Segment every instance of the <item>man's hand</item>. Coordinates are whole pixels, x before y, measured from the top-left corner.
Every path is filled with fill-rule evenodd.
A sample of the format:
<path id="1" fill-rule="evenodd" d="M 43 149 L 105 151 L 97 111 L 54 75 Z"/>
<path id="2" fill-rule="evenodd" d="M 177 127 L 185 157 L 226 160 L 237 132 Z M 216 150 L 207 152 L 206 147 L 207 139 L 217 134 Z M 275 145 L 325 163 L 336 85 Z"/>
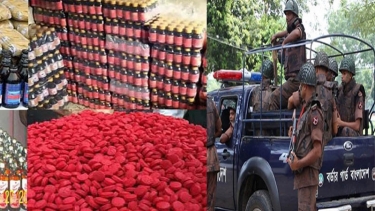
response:
<path id="1" fill-rule="evenodd" d="M 337 118 L 336 125 L 337 123 L 337 128 L 341 127 L 342 125 L 342 121 L 339 115 Z"/>
<path id="2" fill-rule="evenodd" d="M 294 152 L 291 152 L 291 155 L 292 153 L 294 160 L 293 158 L 293 162 L 289 156 L 287 159 L 287 161 L 292 171 L 296 171 L 296 170 L 300 169 L 299 164 L 299 160 L 297 156 L 296 156 Z"/>
<path id="3" fill-rule="evenodd" d="M 277 38 L 275 33 L 271 38 L 271 43 L 274 44 L 275 43 Z"/>

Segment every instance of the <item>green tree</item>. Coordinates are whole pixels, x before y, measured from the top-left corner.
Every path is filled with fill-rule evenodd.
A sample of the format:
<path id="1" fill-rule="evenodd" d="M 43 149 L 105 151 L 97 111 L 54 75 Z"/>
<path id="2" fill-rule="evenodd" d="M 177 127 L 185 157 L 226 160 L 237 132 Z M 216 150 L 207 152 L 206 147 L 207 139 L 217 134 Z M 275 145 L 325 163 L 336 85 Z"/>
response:
<path id="1" fill-rule="evenodd" d="M 241 69 L 243 66 L 243 52 L 253 48 L 257 48 L 270 43 L 270 39 L 273 34 L 286 28 L 285 17 L 283 13 L 284 5 L 281 0 L 272 1 L 268 0 L 259 1 L 253 0 L 209 0 L 207 3 L 207 18 L 208 34 L 221 41 L 230 45 L 224 44 L 213 39 L 208 39 L 208 50 L 207 54 L 208 62 L 208 71 L 214 71 L 220 69 Z M 260 66 L 261 55 L 245 57 L 245 64 L 247 69 L 251 70 L 253 69 L 258 70 Z M 300 14 L 308 10 L 307 4 L 307 0 L 296 0 L 299 6 Z M 312 4 L 316 4 L 316 0 Z M 265 55 L 270 57 L 270 54 Z"/>
<path id="2" fill-rule="evenodd" d="M 357 1 L 353 3 L 348 4 L 348 0 L 341 0 L 341 6 L 343 10 L 345 13 L 345 17 L 348 19 L 352 20 L 349 25 L 353 29 L 360 32 L 365 38 L 372 38 L 375 33 L 375 1 L 363 0 Z M 374 43 L 375 41 L 373 38 L 371 43 Z"/>

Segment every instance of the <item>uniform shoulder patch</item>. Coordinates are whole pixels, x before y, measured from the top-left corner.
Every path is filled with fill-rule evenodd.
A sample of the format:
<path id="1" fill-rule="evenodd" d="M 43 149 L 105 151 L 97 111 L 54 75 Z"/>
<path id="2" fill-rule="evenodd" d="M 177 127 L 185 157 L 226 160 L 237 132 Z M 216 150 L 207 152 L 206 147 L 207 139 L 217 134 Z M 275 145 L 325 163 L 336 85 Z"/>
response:
<path id="1" fill-rule="evenodd" d="M 358 107 L 360 109 L 362 109 L 363 105 L 362 106 L 362 102 L 359 102 Z"/>
<path id="2" fill-rule="evenodd" d="M 358 93 L 359 98 L 360 97 L 362 96 L 362 92 L 360 90 Z"/>
<path id="3" fill-rule="evenodd" d="M 316 125 L 318 124 L 319 120 L 317 116 L 314 116 L 312 120 L 313 125 L 317 126 Z"/>

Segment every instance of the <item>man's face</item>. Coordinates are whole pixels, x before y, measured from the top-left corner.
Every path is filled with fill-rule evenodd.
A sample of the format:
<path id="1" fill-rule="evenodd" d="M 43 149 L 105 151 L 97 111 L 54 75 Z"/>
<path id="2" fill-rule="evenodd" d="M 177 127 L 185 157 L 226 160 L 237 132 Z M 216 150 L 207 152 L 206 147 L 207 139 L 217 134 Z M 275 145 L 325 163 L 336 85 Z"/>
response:
<path id="1" fill-rule="evenodd" d="M 344 84 L 348 84 L 352 78 L 352 75 L 349 71 L 345 70 L 341 70 L 342 83 Z"/>
<path id="2" fill-rule="evenodd" d="M 290 11 L 286 11 L 285 13 L 286 17 L 286 21 L 288 25 L 289 25 L 294 18 L 294 13 L 293 13 Z"/>
<path id="3" fill-rule="evenodd" d="M 235 111 L 234 110 L 230 110 L 230 114 L 229 118 L 230 122 L 234 122 L 235 118 Z"/>

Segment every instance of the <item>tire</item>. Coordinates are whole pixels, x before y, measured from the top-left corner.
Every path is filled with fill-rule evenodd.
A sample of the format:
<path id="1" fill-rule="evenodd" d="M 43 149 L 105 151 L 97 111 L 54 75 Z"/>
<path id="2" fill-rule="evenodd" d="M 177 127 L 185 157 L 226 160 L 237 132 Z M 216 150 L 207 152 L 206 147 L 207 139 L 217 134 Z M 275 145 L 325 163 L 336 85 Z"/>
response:
<path id="1" fill-rule="evenodd" d="M 249 199 L 246 206 L 246 211 L 272 211 L 272 204 L 269 196 L 268 191 L 264 190 L 259 190 L 255 192 L 254 192 Z"/>

